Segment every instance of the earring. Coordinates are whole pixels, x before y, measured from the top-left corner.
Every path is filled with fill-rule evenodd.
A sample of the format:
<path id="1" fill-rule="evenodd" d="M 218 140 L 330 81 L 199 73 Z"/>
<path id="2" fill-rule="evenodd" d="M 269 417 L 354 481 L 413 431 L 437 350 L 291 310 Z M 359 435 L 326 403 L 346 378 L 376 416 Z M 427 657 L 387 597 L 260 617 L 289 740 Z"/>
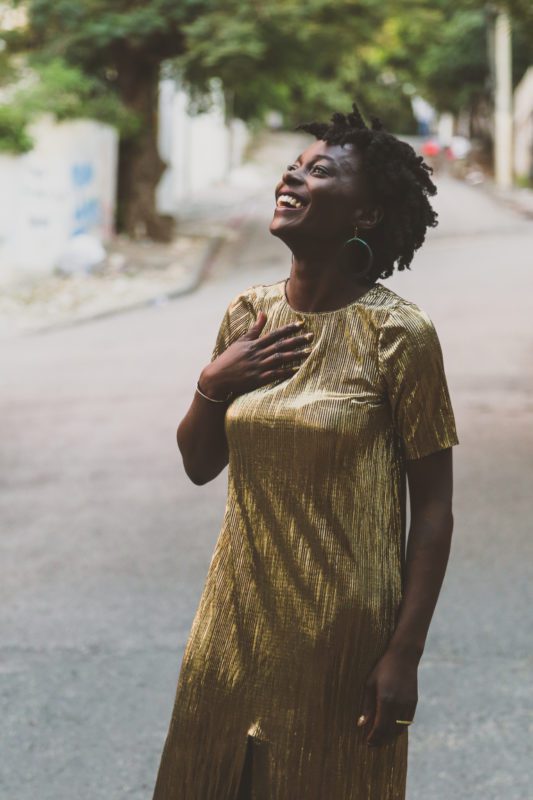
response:
<path id="1" fill-rule="evenodd" d="M 362 239 L 358 237 L 358 225 L 355 226 L 354 236 L 345 242 L 344 246 L 345 246 L 352 242 L 357 242 L 363 245 L 367 249 L 369 257 L 368 262 L 364 271 L 358 271 L 358 275 L 361 277 L 366 277 L 370 271 L 372 267 L 374 257 L 373 252 L 368 243 Z"/>

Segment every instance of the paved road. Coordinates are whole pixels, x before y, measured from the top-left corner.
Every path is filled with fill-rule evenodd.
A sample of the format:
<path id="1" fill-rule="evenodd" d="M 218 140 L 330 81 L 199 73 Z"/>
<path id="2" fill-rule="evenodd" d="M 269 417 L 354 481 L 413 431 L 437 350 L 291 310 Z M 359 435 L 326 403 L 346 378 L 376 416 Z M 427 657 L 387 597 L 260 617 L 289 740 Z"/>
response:
<path id="1" fill-rule="evenodd" d="M 237 291 L 257 282 L 272 282 L 290 274 L 288 252 L 266 232 L 273 195 L 261 183 L 257 201 L 239 228 L 241 237 L 226 249 L 199 292 L 166 305 L 10 343 L 1 355 L 2 392 L 1 595 L 1 736 L 0 797 L 9 800 L 143 800 L 150 797 L 173 699 L 181 655 L 222 519 L 227 473 L 201 488 L 186 480 L 175 443 L 175 430 L 190 401 L 196 377 L 207 360 L 226 304 Z M 385 283 L 428 310 L 441 338 L 461 443 L 455 450 L 455 539 L 451 564 L 421 668 L 421 699 L 411 737 L 409 800 L 525 800 L 530 797 L 527 709 L 531 699 L 531 499 L 533 448 L 532 224 L 471 188 L 441 179 L 438 205 L 442 221 L 409 271 Z M 271 166 L 285 163 L 299 152 L 294 148 L 272 157 Z"/>

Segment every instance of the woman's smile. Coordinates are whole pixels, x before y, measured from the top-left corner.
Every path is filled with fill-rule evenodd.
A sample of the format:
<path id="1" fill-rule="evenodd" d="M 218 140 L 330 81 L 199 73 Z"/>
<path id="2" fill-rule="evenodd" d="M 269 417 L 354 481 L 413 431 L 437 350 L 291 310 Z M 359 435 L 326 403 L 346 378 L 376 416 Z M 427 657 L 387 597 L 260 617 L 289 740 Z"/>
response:
<path id="1" fill-rule="evenodd" d="M 280 211 L 296 211 L 301 210 L 309 204 L 307 200 L 299 194 L 293 191 L 281 189 L 277 194 L 276 206 L 275 210 Z"/>

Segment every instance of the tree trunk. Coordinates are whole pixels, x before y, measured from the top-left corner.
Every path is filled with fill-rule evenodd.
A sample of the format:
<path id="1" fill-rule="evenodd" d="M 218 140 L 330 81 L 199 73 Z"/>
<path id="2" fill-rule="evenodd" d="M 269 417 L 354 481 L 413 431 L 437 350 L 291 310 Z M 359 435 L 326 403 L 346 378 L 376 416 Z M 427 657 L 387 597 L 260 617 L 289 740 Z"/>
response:
<path id="1" fill-rule="evenodd" d="M 159 153 L 157 140 L 158 132 L 158 101 L 160 66 L 159 62 L 131 52 L 123 57 L 118 69 L 117 86 L 121 100 L 141 121 L 140 131 L 132 138 L 121 140 L 119 151 L 117 227 L 134 239 L 147 237 L 160 241 L 171 241 L 176 223 L 172 217 L 159 215 L 156 208 L 156 188 L 166 166 Z"/>

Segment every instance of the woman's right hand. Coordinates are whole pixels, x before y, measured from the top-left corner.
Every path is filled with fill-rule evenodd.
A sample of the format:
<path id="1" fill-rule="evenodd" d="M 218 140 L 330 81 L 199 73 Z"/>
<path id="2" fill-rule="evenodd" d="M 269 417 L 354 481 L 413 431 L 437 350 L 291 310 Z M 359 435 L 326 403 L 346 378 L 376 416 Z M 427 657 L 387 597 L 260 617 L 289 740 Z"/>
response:
<path id="1" fill-rule="evenodd" d="M 267 320 L 266 312 L 260 311 L 253 326 L 203 369 L 199 379 L 200 388 L 214 398 L 242 394 L 275 380 L 290 377 L 297 370 L 304 359 L 311 351 L 309 344 L 314 334 L 299 334 L 303 323 L 291 323 L 273 330 L 263 336 L 259 336 Z"/>

